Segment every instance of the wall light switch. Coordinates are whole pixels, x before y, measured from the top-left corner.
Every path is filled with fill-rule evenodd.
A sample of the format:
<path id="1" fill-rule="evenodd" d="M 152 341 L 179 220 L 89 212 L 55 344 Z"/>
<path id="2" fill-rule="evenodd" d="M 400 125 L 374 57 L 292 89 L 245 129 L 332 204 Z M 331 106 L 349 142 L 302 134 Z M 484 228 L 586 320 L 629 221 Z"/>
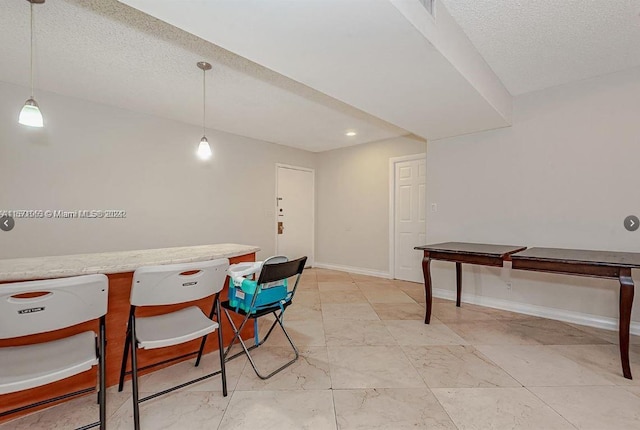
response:
<path id="1" fill-rule="evenodd" d="M 437 212 L 437 203 L 432 203 L 431 206 L 431 212 Z"/>

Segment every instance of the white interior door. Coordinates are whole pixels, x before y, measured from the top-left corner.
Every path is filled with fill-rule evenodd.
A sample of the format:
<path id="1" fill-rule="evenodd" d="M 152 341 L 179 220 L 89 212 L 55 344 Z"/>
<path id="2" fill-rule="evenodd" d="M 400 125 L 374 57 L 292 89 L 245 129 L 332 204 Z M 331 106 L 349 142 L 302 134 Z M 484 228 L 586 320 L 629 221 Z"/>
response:
<path id="1" fill-rule="evenodd" d="M 426 158 L 395 162 L 394 172 L 394 194 L 395 198 L 394 211 L 395 216 L 394 225 L 395 234 L 394 247 L 394 274 L 396 279 L 418 282 L 423 282 L 422 265 L 421 267 L 422 253 L 414 250 L 415 246 L 425 245 L 426 236 Z"/>
<path id="2" fill-rule="evenodd" d="M 276 249 L 278 255 L 284 255 L 294 259 L 303 256 L 308 256 L 307 265 L 313 266 L 314 234 L 314 170 L 278 165 L 277 174 L 276 239 Z"/>

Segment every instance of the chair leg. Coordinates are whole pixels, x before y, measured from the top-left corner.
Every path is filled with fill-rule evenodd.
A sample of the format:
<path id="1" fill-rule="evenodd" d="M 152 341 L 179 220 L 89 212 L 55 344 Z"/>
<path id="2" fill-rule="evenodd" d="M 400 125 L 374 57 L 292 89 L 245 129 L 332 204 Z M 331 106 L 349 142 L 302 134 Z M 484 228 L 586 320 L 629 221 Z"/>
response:
<path id="1" fill-rule="evenodd" d="M 218 308 L 218 318 L 219 328 L 221 325 L 219 315 L 219 304 L 217 308 L 216 308 L 216 304 L 219 303 L 219 294 L 216 294 L 213 302 L 211 311 L 209 317 L 212 321 L 214 315 L 215 315 Z M 196 361 L 195 367 L 198 367 L 202 356 L 208 335 L 206 335 L 202 338 Z"/>
<path id="2" fill-rule="evenodd" d="M 234 336 L 232 340 L 226 349 L 224 354 L 225 360 L 227 360 L 227 356 L 231 350 L 236 341 L 240 338 L 240 333 L 242 329 L 248 320 L 247 316 L 245 318 L 240 326 L 240 329 L 237 328 L 226 308 L 224 312 L 234 332 Z M 234 356 L 230 358 L 235 358 L 235 354 Z"/>
<path id="3" fill-rule="evenodd" d="M 218 331 L 218 346 L 220 359 L 221 375 L 222 382 L 223 396 L 226 397 L 228 393 L 227 392 L 227 385 L 225 363 L 225 357 L 223 340 L 221 320 L 220 313 L 220 303 L 216 294 L 215 303 L 216 313 L 219 324 Z"/>
<path id="4" fill-rule="evenodd" d="M 291 365 L 299 358 L 299 352 L 285 328 L 282 321 L 283 311 L 279 315 L 274 312 L 275 320 L 269 331 L 258 346 L 262 345 L 266 341 L 276 324 L 280 326 L 284 333 L 293 350 L 295 355 L 293 359 L 278 368 L 267 375 L 263 375 L 258 369 L 250 354 L 249 350 L 254 348 L 247 348 L 242 339 L 239 338 L 241 344 L 256 374 L 259 378 L 264 380 L 269 378 Z"/>
<path id="5" fill-rule="evenodd" d="M 126 333 L 125 343 L 124 348 L 122 361 L 119 379 L 118 392 L 122 392 L 124 384 L 125 374 L 126 376 L 126 368 L 128 360 L 130 344 L 131 333 L 129 328 Z"/>
<path id="6" fill-rule="evenodd" d="M 132 377 L 132 398 L 133 404 L 134 426 L 135 430 L 140 430 L 140 423 L 138 393 L 138 384 L 137 361 L 137 347 L 135 333 L 135 317 L 132 317 L 130 321 L 130 337 L 131 353 L 132 371 L 131 369 Z"/>
<path id="7" fill-rule="evenodd" d="M 100 430 L 106 430 L 106 336 L 105 317 L 103 316 L 100 323 L 100 345 L 99 368 L 99 389 L 100 387 L 99 396 L 100 420 Z"/>

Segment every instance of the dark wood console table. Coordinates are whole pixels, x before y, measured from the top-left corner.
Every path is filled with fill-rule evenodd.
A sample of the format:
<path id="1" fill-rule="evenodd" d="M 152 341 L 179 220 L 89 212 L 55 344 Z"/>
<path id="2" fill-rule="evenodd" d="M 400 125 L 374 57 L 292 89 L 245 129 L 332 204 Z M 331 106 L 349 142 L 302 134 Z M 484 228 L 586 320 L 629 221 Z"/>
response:
<path id="1" fill-rule="evenodd" d="M 498 245 L 455 242 L 446 242 L 437 244 L 415 247 L 416 250 L 421 250 L 425 253 L 422 264 L 424 277 L 426 304 L 425 325 L 430 323 L 432 307 L 432 287 L 430 269 L 430 264 L 431 260 L 440 260 L 454 262 L 456 263 L 456 273 L 457 295 L 456 306 L 460 307 L 461 292 L 462 286 L 462 263 L 471 264 L 502 267 L 505 260 L 509 260 L 512 254 L 527 248 L 523 246 Z"/>
<path id="2" fill-rule="evenodd" d="M 634 285 L 631 272 L 632 268 L 640 268 L 640 253 L 634 253 L 547 248 L 531 248 L 525 251 L 512 255 L 512 268 L 515 269 L 612 279 L 618 280 L 620 284 L 619 307 L 619 332 L 620 352 L 624 378 L 632 379 L 629 361 L 629 332 L 634 292 Z"/>

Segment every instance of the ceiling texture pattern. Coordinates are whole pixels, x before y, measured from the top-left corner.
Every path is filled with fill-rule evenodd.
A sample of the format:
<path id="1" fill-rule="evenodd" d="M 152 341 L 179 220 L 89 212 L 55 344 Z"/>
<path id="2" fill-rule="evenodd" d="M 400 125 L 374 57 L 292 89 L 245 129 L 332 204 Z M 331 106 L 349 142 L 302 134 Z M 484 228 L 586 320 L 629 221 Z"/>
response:
<path id="1" fill-rule="evenodd" d="M 207 78 L 207 127 L 231 133 L 312 151 L 319 151 L 406 135 L 407 131 L 379 119 L 168 24 L 113 0 L 51 0 L 35 7 L 35 75 L 36 97 L 38 89 L 201 126 L 202 117 L 202 71 L 195 66 L 202 59 L 214 65 Z M 29 87 L 29 3 L 23 0 L 2 1 L 0 5 L 0 81 Z M 354 129 L 359 133 L 353 137 L 345 137 L 345 131 Z"/>
<path id="2" fill-rule="evenodd" d="M 169 0 L 119 0 L 149 14 L 339 100 L 427 139 L 437 139 L 510 125 L 511 97 L 496 77 L 495 85 L 482 91 L 471 83 L 469 73 L 493 73 L 483 60 L 464 72 L 451 54 L 452 50 L 458 49 L 468 54 L 456 57 L 463 62 L 477 51 L 452 19 L 447 20 L 446 9 L 435 21 L 417 0 L 239 0 L 195 0 L 184 2 Z M 436 40 L 445 34 L 458 42 L 445 53 L 446 40 L 436 46 Z M 505 97 L 489 97 L 488 92 L 501 92 L 508 99 L 504 110 L 491 101 L 501 100 Z"/>
<path id="3" fill-rule="evenodd" d="M 487 62 L 512 94 L 516 95 L 640 66 L 640 0 L 437 0 L 443 3 Z"/>
<path id="4" fill-rule="evenodd" d="M 207 126 L 218 130 L 316 152 L 411 134 L 430 140 L 506 126 L 510 124 L 511 96 L 640 66 L 640 0 L 435 0 L 435 19 L 415 0 L 120 0 L 50 0 L 36 7 L 35 90 L 41 90 L 201 126 L 202 74 L 195 62 L 204 60 L 214 65 L 207 78 Z M 29 82 L 29 2 L 22 0 L 0 1 L 0 81 L 25 87 L 26 100 Z M 350 130 L 358 132 L 353 138 L 344 135 Z"/>

